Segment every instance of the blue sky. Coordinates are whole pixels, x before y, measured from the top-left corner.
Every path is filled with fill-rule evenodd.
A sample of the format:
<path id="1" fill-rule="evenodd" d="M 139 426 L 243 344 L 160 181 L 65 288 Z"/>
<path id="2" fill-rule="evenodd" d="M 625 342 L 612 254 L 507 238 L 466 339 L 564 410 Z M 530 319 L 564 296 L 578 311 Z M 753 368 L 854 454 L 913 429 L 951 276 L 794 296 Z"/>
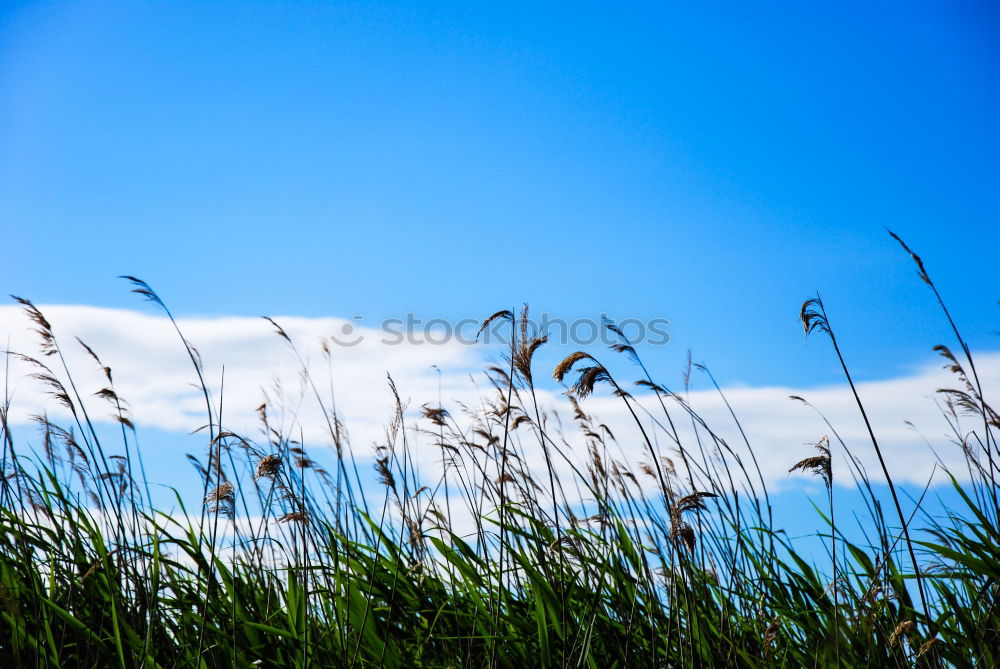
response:
<path id="1" fill-rule="evenodd" d="M 974 348 L 995 350 L 999 310 L 994 258 L 1000 235 L 997 12 L 984 3 L 865 3 L 834 8 L 780 2 L 752 8 L 707 4 L 700 7 L 512 4 L 160 3 L 4 3 L 0 19 L 0 205 L 5 241 L 3 289 L 43 303 L 137 306 L 115 275 L 133 273 L 152 283 L 180 315 L 364 316 L 367 324 L 408 313 L 456 320 L 523 303 L 560 317 L 670 318 L 671 344 L 646 354 L 659 373 L 677 379 L 688 347 L 725 383 L 830 384 L 839 374 L 826 346 L 804 346 L 796 316 L 801 300 L 821 290 L 858 376 L 872 380 L 898 374 L 931 357 L 930 347 L 949 336 L 930 296 L 883 228 L 892 227 L 922 254 Z"/>

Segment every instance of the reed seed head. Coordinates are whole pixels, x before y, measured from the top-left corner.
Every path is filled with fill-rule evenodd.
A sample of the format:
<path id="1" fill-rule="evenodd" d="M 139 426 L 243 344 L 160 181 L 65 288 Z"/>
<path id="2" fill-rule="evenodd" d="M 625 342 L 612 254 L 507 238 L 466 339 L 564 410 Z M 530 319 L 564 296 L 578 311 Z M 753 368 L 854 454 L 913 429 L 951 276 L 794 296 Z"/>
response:
<path id="1" fill-rule="evenodd" d="M 899 623 L 890 635 L 889 644 L 890 648 L 895 647 L 901 640 L 905 640 L 907 636 L 913 632 L 914 628 L 914 622 L 911 620 L 906 620 Z"/>
<path id="2" fill-rule="evenodd" d="M 255 479 L 266 478 L 273 480 L 280 470 L 280 458 L 274 454 L 269 454 L 259 460 L 256 468 Z"/>

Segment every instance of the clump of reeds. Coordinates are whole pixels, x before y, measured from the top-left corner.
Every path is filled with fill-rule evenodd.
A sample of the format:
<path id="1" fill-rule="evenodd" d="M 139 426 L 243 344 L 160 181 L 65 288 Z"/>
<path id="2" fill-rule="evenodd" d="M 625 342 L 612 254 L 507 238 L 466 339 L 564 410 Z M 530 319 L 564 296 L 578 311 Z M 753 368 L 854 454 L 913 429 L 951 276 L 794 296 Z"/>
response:
<path id="1" fill-rule="evenodd" d="M 705 366 L 690 364 L 678 392 L 649 372 L 633 343 L 612 323 L 614 359 L 581 350 L 563 358 L 552 375 L 567 386 L 571 421 L 538 401 L 535 360 L 547 337 L 530 329 L 527 309 L 497 311 L 482 324 L 510 330 L 498 363 L 486 370 L 490 384 L 477 407 L 428 401 L 413 415 L 390 377 L 388 429 L 372 456 L 356 456 L 334 402 L 313 381 L 294 337 L 271 319 L 278 335 L 302 364 L 302 391 L 321 407 L 330 450 L 302 444 L 302 425 L 280 421 L 282 392 L 274 391 L 258 408 L 260 435 L 238 435 L 221 423 L 221 401 L 205 385 L 204 363 L 151 286 L 130 276 L 132 288 L 167 314 L 187 352 L 205 404 L 204 452 L 190 456 L 203 491 L 191 513 L 150 495 L 134 438 L 137 426 L 96 351 L 79 342 L 105 373 L 99 389 L 78 388 L 52 325 L 32 302 L 18 298 L 39 338 L 40 357 L 18 354 L 68 420 L 39 415 L 28 439 L 8 422 L 10 399 L 0 400 L 0 666 L 73 667 L 263 666 L 304 667 L 835 666 L 993 666 L 1000 662 L 1000 571 L 995 448 L 1000 421 L 984 395 L 972 353 L 953 326 L 959 348 L 938 348 L 958 385 L 941 393 L 968 467 L 964 481 L 952 480 L 959 504 L 943 516 L 904 511 L 821 299 L 808 300 L 800 312 L 805 331 L 827 335 L 848 381 L 893 498 L 894 520 L 884 518 L 877 488 L 830 424 L 836 446 L 838 491 L 850 472 L 869 508 L 856 543 L 834 521 L 834 447 L 826 436 L 813 445 L 818 451 L 789 468 L 822 478 L 830 507 L 818 526 L 830 532 L 831 573 L 807 559 L 798 543 L 773 524 L 766 482 L 736 413 Z M 686 399 L 692 370 L 704 372 L 723 398 L 752 457 L 749 462 Z M 585 410 L 586 397 L 607 391 L 625 403 L 634 430 L 611 430 Z M 634 384 L 648 394 L 653 410 L 627 390 L 616 359 L 641 372 Z M 114 433 L 91 417 L 93 401 L 113 408 Z M 645 454 L 630 461 L 622 446 L 627 441 L 642 444 Z M 922 260 L 905 246 L 942 305 Z"/>

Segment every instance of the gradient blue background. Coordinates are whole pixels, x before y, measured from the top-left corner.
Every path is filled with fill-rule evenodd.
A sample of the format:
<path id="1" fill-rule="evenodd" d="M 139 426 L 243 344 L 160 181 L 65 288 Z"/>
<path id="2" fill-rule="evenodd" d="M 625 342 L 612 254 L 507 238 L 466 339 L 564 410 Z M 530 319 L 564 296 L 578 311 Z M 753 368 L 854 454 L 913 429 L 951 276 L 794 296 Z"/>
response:
<path id="1" fill-rule="evenodd" d="M 883 228 L 892 227 L 923 255 L 974 348 L 997 348 L 998 150 L 998 13 L 987 3 L 761 3 L 753 7 L 706 3 L 693 10 L 662 5 L 551 4 L 133 3 L 6 3 L 0 9 L 0 215 L 4 240 L 2 289 L 40 302 L 139 306 L 115 275 L 129 272 L 147 279 L 179 314 L 363 315 L 367 324 L 412 312 L 425 319 L 479 317 L 524 301 L 557 317 L 670 318 L 673 343 L 646 355 L 658 373 L 678 378 L 688 347 L 725 383 L 810 385 L 840 380 L 827 347 L 803 346 L 796 309 L 820 289 L 859 379 L 893 376 L 930 357 L 930 346 L 951 341 L 928 291 Z"/>

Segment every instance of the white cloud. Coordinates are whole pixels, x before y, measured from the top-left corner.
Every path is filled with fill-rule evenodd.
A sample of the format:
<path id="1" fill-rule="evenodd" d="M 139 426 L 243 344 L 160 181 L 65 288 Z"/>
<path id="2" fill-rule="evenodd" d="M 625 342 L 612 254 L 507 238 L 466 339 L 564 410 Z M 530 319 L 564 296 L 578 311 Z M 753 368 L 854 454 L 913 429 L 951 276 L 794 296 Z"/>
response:
<path id="1" fill-rule="evenodd" d="M 756 454 L 765 479 L 769 485 L 786 482 L 788 468 L 797 461 L 816 454 L 809 445 L 827 434 L 835 444 L 835 436 L 816 411 L 789 397 L 794 395 L 803 397 L 826 417 L 851 451 L 863 464 L 873 480 L 884 480 L 868 433 L 849 386 L 845 383 L 808 389 L 787 387 L 740 387 L 722 389 Z M 928 360 L 906 375 L 892 379 L 859 383 L 857 388 L 894 481 L 925 485 L 939 460 L 960 479 L 966 476 L 963 453 L 954 442 L 954 434 L 938 405 L 944 404 L 935 391 L 939 388 L 956 386 L 956 379 L 936 360 Z M 751 466 L 741 434 L 718 392 L 701 390 L 689 394 L 690 406 Z M 975 357 L 987 400 L 1000 390 L 1000 353 L 984 353 Z M 691 422 L 681 411 L 670 409 L 685 444 L 694 443 Z M 603 397 L 588 401 L 587 409 L 599 416 L 613 411 L 618 399 Z M 843 484 L 852 484 L 839 448 L 835 446 L 834 476 Z M 659 404 L 644 397 L 642 404 L 658 417 L 663 414 Z M 974 430 L 978 423 L 968 416 L 961 421 L 966 431 Z M 623 425 L 619 409 L 617 424 Z"/>
<path id="2" fill-rule="evenodd" d="M 331 318 L 275 317 L 307 358 L 307 364 L 324 400 L 328 400 L 331 381 L 338 409 L 350 432 L 356 453 L 366 455 L 372 442 L 382 439 L 383 426 L 393 412 L 385 373 L 391 373 L 404 400 L 412 397 L 411 407 L 437 402 L 439 388 L 446 407 L 459 417 L 458 402 L 477 407 L 480 397 L 470 375 L 477 374 L 487 355 L 484 349 L 455 342 L 438 345 L 403 343 L 388 345 L 380 343 L 382 332 L 354 327 L 364 340 L 355 347 L 334 347 L 329 372 L 320 350 L 320 341 L 334 333 L 342 337 L 346 320 Z M 90 394 L 106 385 L 98 368 L 72 337 L 77 336 L 91 346 L 112 369 L 117 391 L 129 402 L 135 425 L 189 432 L 205 423 L 205 409 L 190 362 L 168 320 L 154 313 L 83 306 L 47 305 L 39 307 L 54 327 L 77 384 L 96 417 L 112 413 Z M 275 400 L 280 386 L 288 412 L 280 419 L 313 444 L 329 443 L 322 416 L 310 392 L 304 392 L 295 358 L 270 324 L 254 317 L 180 318 L 179 326 L 201 354 L 215 403 L 222 397 L 226 427 L 252 435 L 258 426 L 255 410 L 266 392 Z M 744 387 L 724 389 L 755 450 L 768 485 L 786 482 L 788 466 L 812 453 L 807 445 L 829 431 L 814 411 L 787 397 L 800 394 L 824 412 L 874 478 L 881 478 L 865 428 L 848 387 L 844 384 L 816 388 Z M 936 461 L 924 435 L 944 462 L 958 474 L 963 472 L 961 451 L 949 440 L 950 429 L 935 404 L 934 390 L 955 383 L 938 361 L 929 359 L 900 378 L 862 383 L 858 386 L 895 479 L 924 484 Z M 619 458 L 633 466 L 646 458 L 642 440 L 621 400 L 601 392 L 583 402 L 584 409 L 612 429 L 623 449 Z M 12 396 L 11 423 L 22 423 L 43 410 L 59 417 L 60 411 L 27 376 L 27 366 L 11 358 L 8 389 Z M 717 392 L 698 390 L 689 394 L 690 405 L 736 450 L 745 454 L 740 435 Z M 0 308 L 0 342 L 8 341 L 10 350 L 34 355 L 38 341 L 21 309 L 5 305 Z M 1000 390 L 1000 353 L 983 353 L 977 360 L 988 398 Z M 559 410 L 568 435 L 574 433 L 566 400 L 556 391 L 539 392 L 541 405 Z M 695 449 L 691 423 L 677 406 L 668 406 L 684 442 Z M 656 399 L 644 395 L 639 401 L 654 416 L 663 416 Z M 542 468 L 541 454 L 528 450 L 530 466 Z M 420 464 L 430 476 L 435 458 L 422 458 Z M 670 446 L 663 431 L 652 428 L 660 445 Z M 653 421 L 642 413 L 643 425 L 650 429 Z M 911 420 L 920 433 L 906 424 Z"/>
<path id="3" fill-rule="evenodd" d="M 98 367 L 73 338 L 78 337 L 93 348 L 112 372 L 117 392 L 130 403 L 135 424 L 188 432 L 206 423 L 206 406 L 196 386 L 197 376 L 175 331 L 165 317 L 135 311 L 81 306 L 41 305 L 40 309 L 51 323 L 81 393 L 87 395 L 107 385 Z M 400 387 L 416 396 L 429 399 L 437 396 L 438 376 L 433 365 L 441 367 L 442 390 L 447 393 L 476 367 L 474 350 L 461 344 L 388 346 L 379 343 L 382 333 L 368 329 L 354 328 L 365 338 L 358 346 L 341 348 L 333 346 L 329 367 L 318 344 L 350 322 L 333 318 L 274 317 L 300 349 L 325 401 L 332 378 L 338 409 L 350 418 L 361 444 L 381 432 L 381 425 L 391 413 L 391 398 L 385 374 L 392 373 Z M 321 414 L 310 396 L 300 402 L 303 390 L 296 357 L 270 324 L 258 317 L 180 318 L 179 325 L 186 338 L 195 346 L 204 363 L 205 376 L 216 406 L 221 396 L 225 424 L 235 430 L 248 431 L 258 425 L 255 410 L 267 392 L 269 396 L 285 395 L 287 409 L 297 411 L 307 442 L 328 441 Z M 40 385 L 24 377 L 28 366 L 12 359 L 10 376 L 13 395 L 11 422 L 22 422 L 45 409 L 62 416 L 51 401 L 44 404 Z M 0 334 L 13 351 L 36 355 L 39 339 L 31 332 L 30 323 L 20 308 L 0 306 Z M 57 359 L 47 356 L 41 360 L 60 372 Z M 100 406 L 93 398 L 88 405 Z"/>

